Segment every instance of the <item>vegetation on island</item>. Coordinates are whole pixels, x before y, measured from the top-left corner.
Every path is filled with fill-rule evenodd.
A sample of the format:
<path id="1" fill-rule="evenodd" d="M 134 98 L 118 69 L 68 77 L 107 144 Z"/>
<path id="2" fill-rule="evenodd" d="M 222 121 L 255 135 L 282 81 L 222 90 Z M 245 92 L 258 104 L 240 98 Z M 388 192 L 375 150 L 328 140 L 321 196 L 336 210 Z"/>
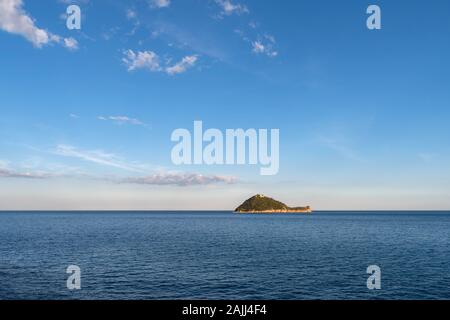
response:
<path id="1" fill-rule="evenodd" d="M 283 213 L 287 212 L 298 213 L 311 213 L 312 211 L 310 206 L 300 207 L 290 207 L 283 203 L 272 198 L 268 197 L 259 194 L 254 196 L 243 202 L 240 206 L 235 209 L 235 212 L 242 213 Z"/>

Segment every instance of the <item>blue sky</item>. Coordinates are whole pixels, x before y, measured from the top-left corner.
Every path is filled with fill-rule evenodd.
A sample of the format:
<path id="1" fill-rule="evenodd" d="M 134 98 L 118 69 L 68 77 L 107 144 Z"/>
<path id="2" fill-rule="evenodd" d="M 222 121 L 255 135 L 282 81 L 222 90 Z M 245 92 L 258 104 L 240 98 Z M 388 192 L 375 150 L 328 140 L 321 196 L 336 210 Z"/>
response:
<path id="1" fill-rule="evenodd" d="M 450 91 L 449 1 L 330 1 L 184 0 L 132 1 L 0 0 L 0 209 L 230 209 L 254 193 L 265 193 L 293 205 L 309 204 L 317 209 L 450 209 L 449 141 Z M 170 156 L 174 143 L 170 141 L 171 132 L 178 128 L 192 129 L 194 120 L 202 120 L 205 128 L 280 128 L 280 172 L 274 176 L 259 176 L 259 166 L 173 166 Z M 82 14 L 81 30 L 67 30 L 65 12 L 68 4 L 79 4 Z M 368 30 L 366 8 L 371 4 L 379 5 L 382 12 L 382 30 Z"/>

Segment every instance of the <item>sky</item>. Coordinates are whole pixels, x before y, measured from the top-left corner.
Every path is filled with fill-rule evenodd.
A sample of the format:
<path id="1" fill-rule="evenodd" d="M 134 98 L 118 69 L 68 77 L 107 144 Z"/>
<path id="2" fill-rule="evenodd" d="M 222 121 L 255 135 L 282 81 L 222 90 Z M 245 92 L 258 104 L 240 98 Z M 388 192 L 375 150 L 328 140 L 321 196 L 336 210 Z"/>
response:
<path id="1" fill-rule="evenodd" d="M 0 210 L 231 210 L 253 194 L 262 193 L 294 206 L 309 205 L 318 210 L 450 210 L 450 128 L 448 124 L 450 116 L 450 2 L 445 0 L 388 1 L 188 0 L 145 0 L 125 1 L 101 0 L 0 0 Z M 180 127 L 193 131 L 194 121 L 202 121 L 205 129 L 280 129 L 279 171 L 276 175 L 262 176 L 258 165 L 173 165 L 171 133 Z M 368 30 L 366 8 L 373 3 L 381 8 L 381 30 Z M 68 30 L 66 9 L 73 3 L 81 8 L 81 29 Z"/>

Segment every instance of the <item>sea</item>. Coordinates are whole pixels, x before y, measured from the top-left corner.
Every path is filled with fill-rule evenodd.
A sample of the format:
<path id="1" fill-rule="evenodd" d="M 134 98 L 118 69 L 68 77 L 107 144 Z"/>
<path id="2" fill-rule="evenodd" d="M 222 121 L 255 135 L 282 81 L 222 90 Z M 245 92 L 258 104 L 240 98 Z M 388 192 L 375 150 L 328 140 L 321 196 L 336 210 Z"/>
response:
<path id="1" fill-rule="evenodd" d="M 340 211 L 316 212 L 310 215 L 296 214 L 253 215 L 228 212 L 103 212 L 0 212 L 0 299 L 91 300 L 103 299 L 138 300 L 230 299 L 235 300 L 351 300 L 450 299 L 450 212 L 348 212 Z M 368 286 L 368 281 L 373 284 L 372 274 L 367 272 L 368 266 L 378 266 L 380 272 L 376 274 L 380 289 Z M 79 289 L 69 288 L 74 276 L 69 266 L 78 266 Z"/>

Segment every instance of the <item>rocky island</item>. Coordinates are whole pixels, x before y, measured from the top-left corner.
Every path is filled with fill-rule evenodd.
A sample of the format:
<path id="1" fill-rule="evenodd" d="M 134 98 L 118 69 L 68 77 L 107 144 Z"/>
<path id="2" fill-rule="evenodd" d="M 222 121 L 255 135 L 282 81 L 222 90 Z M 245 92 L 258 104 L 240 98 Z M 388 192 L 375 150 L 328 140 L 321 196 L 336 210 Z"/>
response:
<path id="1" fill-rule="evenodd" d="M 310 206 L 300 207 L 290 207 L 283 203 L 266 196 L 259 194 L 254 196 L 247 200 L 243 203 L 237 208 L 235 210 L 236 213 L 312 213 L 312 210 Z"/>

